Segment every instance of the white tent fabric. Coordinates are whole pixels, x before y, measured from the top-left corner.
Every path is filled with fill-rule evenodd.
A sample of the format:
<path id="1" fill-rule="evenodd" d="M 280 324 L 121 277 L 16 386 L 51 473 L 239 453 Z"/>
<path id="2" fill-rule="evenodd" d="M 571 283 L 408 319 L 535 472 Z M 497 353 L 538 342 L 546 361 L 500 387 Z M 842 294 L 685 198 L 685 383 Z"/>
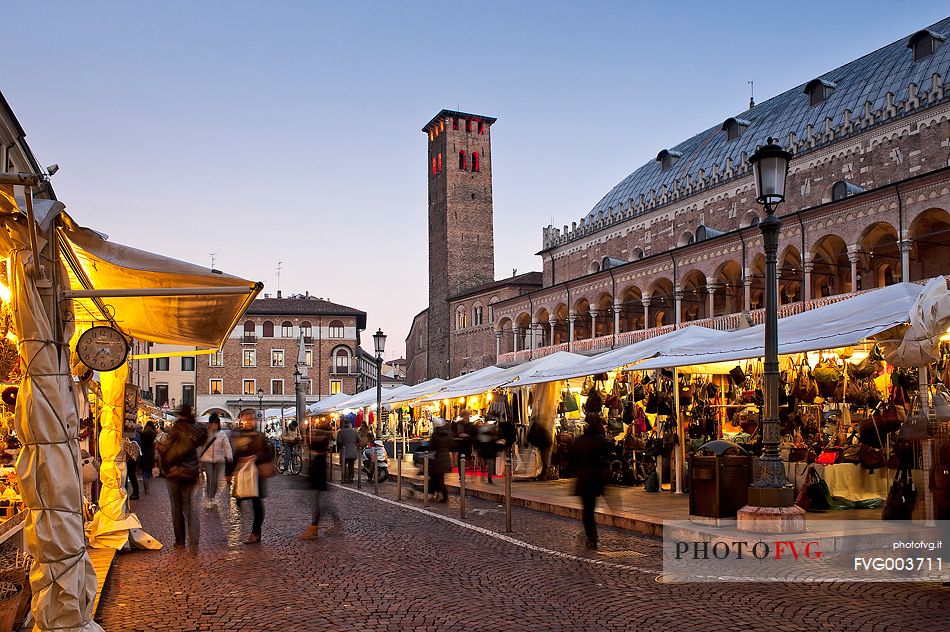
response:
<path id="1" fill-rule="evenodd" d="M 434 401 L 480 394 L 517 381 L 519 385 L 548 381 L 552 381 L 548 378 L 542 379 L 536 379 L 536 373 L 547 370 L 556 370 L 582 362 L 587 357 L 562 351 L 499 371 L 486 374 L 453 387 L 446 388 L 439 392 L 427 396 L 421 401 Z"/>
<path id="2" fill-rule="evenodd" d="M 922 286 L 909 283 L 900 283 L 805 312 L 780 319 L 778 324 L 779 354 L 784 355 L 856 345 L 874 335 L 906 322 L 909 311 L 923 290 Z M 725 362 L 762 357 L 764 353 L 764 326 L 760 325 L 731 333 L 718 339 L 673 350 L 662 351 L 658 356 L 638 364 L 635 369 L 643 370 Z"/>
<path id="3" fill-rule="evenodd" d="M 326 398 L 310 404 L 307 409 L 309 415 L 319 415 L 334 411 L 337 405 L 351 398 L 351 395 L 342 392 L 330 396 Z"/>
<path id="4" fill-rule="evenodd" d="M 371 401 L 375 404 L 376 392 L 375 387 L 361 391 L 343 401 L 335 406 L 335 410 L 342 410 L 352 408 L 361 408 L 369 405 Z"/>
<path id="5" fill-rule="evenodd" d="M 387 397 L 385 394 L 382 403 L 391 405 L 414 401 L 439 389 L 447 381 L 439 378 L 434 378 L 415 385 L 397 388 L 390 392 Z"/>
<path id="6" fill-rule="evenodd" d="M 424 398 L 427 401 L 435 401 L 441 399 L 440 393 L 447 390 L 462 388 L 467 384 L 480 382 L 488 377 L 504 370 L 503 368 L 493 365 L 447 380 L 435 391 Z"/>
<path id="7" fill-rule="evenodd" d="M 908 316 L 909 325 L 899 341 L 882 341 L 883 354 L 888 363 L 901 367 L 921 367 L 939 359 L 938 349 L 940 337 L 945 333 L 950 322 L 950 292 L 948 292 L 946 279 L 941 276 L 930 280 L 910 310 Z"/>
<path id="8" fill-rule="evenodd" d="M 24 372 L 15 409 L 15 429 L 23 445 L 15 465 L 20 490 L 28 512 L 23 534 L 27 549 L 34 559 L 30 574 L 30 583 L 33 591 L 32 608 L 36 629 L 101 632 L 102 628 L 94 622 L 92 609 L 96 590 L 96 576 L 86 550 L 82 510 L 82 478 L 80 466 L 79 423 L 70 370 L 67 340 L 54 340 L 53 328 L 33 276 L 25 271 L 34 265 L 26 222 L 3 219 L 6 230 L 0 231 L 0 248 L 9 261 L 7 273 L 12 296 L 13 322 L 20 338 L 19 353 Z M 0 211 L 13 211 L 5 202 L 13 199 L 0 191 Z"/>
<path id="9" fill-rule="evenodd" d="M 540 370 L 530 379 L 539 381 L 550 380 L 562 380 L 597 374 L 627 366 L 652 357 L 662 352 L 667 352 L 699 344 L 705 344 L 729 335 L 729 333 L 698 326 L 687 326 L 687 327 L 583 359 L 580 363 Z"/>

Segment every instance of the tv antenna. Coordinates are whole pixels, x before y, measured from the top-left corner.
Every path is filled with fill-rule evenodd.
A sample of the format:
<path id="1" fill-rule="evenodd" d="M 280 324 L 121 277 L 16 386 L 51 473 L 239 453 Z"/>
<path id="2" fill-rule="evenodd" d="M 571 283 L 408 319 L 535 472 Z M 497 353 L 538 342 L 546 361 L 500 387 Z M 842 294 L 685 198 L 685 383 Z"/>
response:
<path id="1" fill-rule="evenodd" d="M 215 268 L 215 264 L 217 252 L 213 252 L 211 254 L 210 252 L 211 264 L 211 269 L 214 270 Z"/>
<path id="2" fill-rule="evenodd" d="M 749 109 L 753 109 L 755 105 L 754 96 L 754 80 L 746 82 L 750 85 L 750 92 Z"/>
<path id="3" fill-rule="evenodd" d="M 280 293 L 280 275 L 282 268 L 283 261 L 279 261 L 278 263 L 277 270 L 277 288 L 278 296 Z"/>

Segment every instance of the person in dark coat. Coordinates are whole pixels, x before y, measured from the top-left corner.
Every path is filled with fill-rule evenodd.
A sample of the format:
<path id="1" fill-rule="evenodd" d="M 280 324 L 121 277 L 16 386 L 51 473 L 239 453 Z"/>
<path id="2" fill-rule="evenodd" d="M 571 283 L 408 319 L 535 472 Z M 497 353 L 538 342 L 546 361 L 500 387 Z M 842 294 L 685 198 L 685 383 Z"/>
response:
<path id="1" fill-rule="evenodd" d="M 184 547 L 186 520 L 189 545 L 193 549 L 197 549 L 200 529 L 198 517 L 194 507 L 193 498 L 199 474 L 198 449 L 204 445 L 207 433 L 203 427 L 197 425 L 190 406 L 184 404 L 179 411 L 179 415 L 167 437 L 160 445 L 162 471 L 165 478 L 170 498 L 172 518 L 176 547 Z"/>
<path id="2" fill-rule="evenodd" d="M 608 461 L 612 446 L 610 440 L 606 437 L 604 423 L 599 414 L 589 412 L 585 419 L 587 426 L 583 434 L 573 441 L 572 458 L 576 479 L 575 494 L 581 497 L 583 508 L 582 515 L 587 547 L 593 549 L 597 548 L 597 531 L 594 516 L 597 497 L 603 495 L 608 475 Z"/>
<path id="3" fill-rule="evenodd" d="M 487 484 L 493 484 L 492 478 L 495 472 L 495 462 L 499 447 L 499 437 L 498 428 L 496 424 L 486 422 L 477 427 L 477 451 L 484 465 L 485 470 L 487 474 Z"/>
<path id="4" fill-rule="evenodd" d="M 449 500 L 444 480 L 445 474 L 451 470 L 451 452 L 453 445 L 453 439 L 451 431 L 447 426 L 445 420 L 436 417 L 433 421 L 433 427 L 429 442 L 430 448 L 434 455 L 431 477 L 432 481 L 429 492 L 433 493 L 440 492 L 442 497 L 439 502 L 445 503 Z"/>
<path id="5" fill-rule="evenodd" d="M 330 446 L 333 435 L 329 420 L 323 420 L 311 431 L 310 446 L 311 458 L 309 468 L 309 480 L 313 490 L 312 507 L 312 520 L 310 526 L 298 537 L 302 540 L 309 540 L 318 539 L 319 535 L 318 525 L 322 514 L 327 514 L 331 516 L 334 524 L 338 529 L 343 526 L 333 502 L 331 488 L 328 484 L 328 469 L 331 452 Z"/>
<path id="6" fill-rule="evenodd" d="M 470 418 L 472 413 L 467 409 L 462 409 L 459 419 L 453 422 L 451 429 L 455 436 L 455 442 L 459 460 L 459 474 L 460 480 L 462 475 L 461 466 L 461 457 L 464 456 L 466 461 L 466 469 L 470 466 L 471 462 L 473 442 L 475 438 L 476 429 Z"/>
<path id="7" fill-rule="evenodd" d="M 141 455 L 139 458 L 138 467 L 142 480 L 145 494 L 149 494 L 149 487 L 155 463 L 155 442 L 157 434 L 154 422 L 148 421 L 140 434 L 140 439 Z"/>
<path id="8" fill-rule="evenodd" d="M 337 434 L 336 443 L 337 449 L 345 466 L 344 482 L 352 482 L 354 478 L 355 462 L 359 455 L 360 438 L 358 432 L 352 428 L 350 421 L 344 420 L 343 425 Z"/>

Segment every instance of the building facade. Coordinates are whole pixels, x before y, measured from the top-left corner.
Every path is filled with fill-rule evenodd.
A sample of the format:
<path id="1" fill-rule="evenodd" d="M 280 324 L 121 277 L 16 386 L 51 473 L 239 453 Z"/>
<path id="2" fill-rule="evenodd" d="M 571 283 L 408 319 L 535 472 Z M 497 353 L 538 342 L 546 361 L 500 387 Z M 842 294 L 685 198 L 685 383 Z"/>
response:
<path id="1" fill-rule="evenodd" d="M 364 372 L 362 359 L 365 354 L 360 347 L 361 332 L 366 328 L 366 315 L 363 311 L 307 295 L 282 298 L 279 293 L 277 298 L 264 297 L 254 301 L 219 353 L 198 357 L 196 375 L 197 409 L 201 415 L 213 412 L 236 419 L 242 411 L 259 412 L 265 408 L 295 406 L 295 370 L 302 343 L 308 375 L 303 378 L 308 404 L 338 392 L 355 393 Z"/>
<path id="2" fill-rule="evenodd" d="M 560 350 L 594 352 L 633 342 L 690 322 L 726 330 L 739 326 L 739 315 L 756 323 L 761 317 L 765 282 L 763 246 L 749 156 L 771 136 L 793 153 L 785 202 L 777 208 L 782 220 L 778 281 L 783 315 L 902 280 L 915 281 L 950 272 L 950 59 L 950 17 L 833 70 L 734 115 L 681 143 L 658 149 L 656 159 L 632 172 L 579 220 L 559 228 L 548 226 L 542 230 L 542 271 L 539 287 L 495 300 L 486 321 L 467 316 L 486 295 L 457 295 L 450 305 L 448 347 L 466 348 L 469 365 L 452 364 L 453 375 L 495 362 L 512 363 Z M 425 354 L 414 326 L 407 341 L 407 359 Z"/>
<path id="3" fill-rule="evenodd" d="M 182 405 L 196 406 L 196 369 L 198 356 L 191 355 L 148 358 L 148 370 L 149 392 L 153 403 L 160 408 L 166 406 L 173 410 Z M 153 343 L 148 343 L 148 354 L 180 353 L 193 352 L 194 347 Z"/>

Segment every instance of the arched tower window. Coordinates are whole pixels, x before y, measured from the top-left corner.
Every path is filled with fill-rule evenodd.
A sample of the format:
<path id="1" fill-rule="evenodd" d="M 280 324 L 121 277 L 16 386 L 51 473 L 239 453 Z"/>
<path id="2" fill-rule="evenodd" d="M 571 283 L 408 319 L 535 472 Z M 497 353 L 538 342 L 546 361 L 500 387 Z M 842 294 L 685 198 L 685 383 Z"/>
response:
<path id="1" fill-rule="evenodd" d="M 459 151 L 458 164 L 458 168 L 461 170 L 466 170 L 467 166 L 467 161 L 466 152 L 463 150 Z"/>
<path id="2" fill-rule="evenodd" d="M 437 172 L 437 160 L 435 156 L 433 156 L 432 159 L 431 172 L 434 176 Z"/>
<path id="3" fill-rule="evenodd" d="M 478 152 L 472 152 L 471 161 L 472 159 L 472 172 L 479 172 L 480 168 L 480 163 L 479 156 Z"/>
<path id="4" fill-rule="evenodd" d="M 443 170 L 443 166 L 442 155 L 440 151 L 437 156 L 437 171 L 440 172 Z"/>

